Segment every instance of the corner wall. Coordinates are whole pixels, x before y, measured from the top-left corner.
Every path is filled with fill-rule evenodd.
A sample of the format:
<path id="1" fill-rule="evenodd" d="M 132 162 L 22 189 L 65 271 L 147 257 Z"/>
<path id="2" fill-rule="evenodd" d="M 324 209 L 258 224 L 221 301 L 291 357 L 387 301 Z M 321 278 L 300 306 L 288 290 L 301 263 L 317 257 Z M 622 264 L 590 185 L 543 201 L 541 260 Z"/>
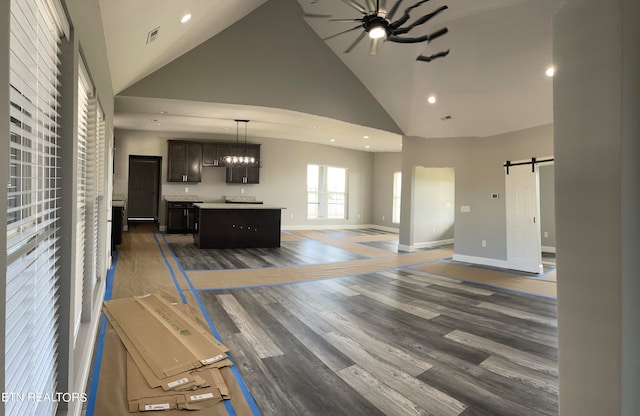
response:
<path id="1" fill-rule="evenodd" d="M 562 416 L 636 416 L 640 407 L 640 326 L 638 322 L 640 315 L 640 255 L 640 222 L 638 218 L 640 202 L 640 80 L 640 7 L 637 0 L 566 0 L 554 18 L 553 59 L 558 69 L 554 78 L 554 107 L 556 160 L 555 169 L 558 264 L 559 393 L 559 411 Z M 599 36 L 593 36 L 595 27 Z"/>

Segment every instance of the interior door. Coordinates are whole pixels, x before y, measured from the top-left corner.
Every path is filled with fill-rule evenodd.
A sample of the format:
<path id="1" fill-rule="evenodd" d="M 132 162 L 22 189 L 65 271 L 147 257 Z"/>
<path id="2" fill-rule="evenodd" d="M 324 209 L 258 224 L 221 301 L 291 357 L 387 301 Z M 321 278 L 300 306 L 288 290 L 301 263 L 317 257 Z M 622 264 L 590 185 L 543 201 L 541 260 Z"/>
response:
<path id="1" fill-rule="evenodd" d="M 537 274 L 542 273 L 542 266 L 540 232 L 539 176 L 537 170 L 533 171 L 531 165 L 509 166 L 509 172 L 506 176 L 507 251 L 507 262 L 510 269 L 518 270 Z"/>
<path id="2" fill-rule="evenodd" d="M 129 159 L 129 170 L 127 212 L 127 216 L 128 220 L 148 221 L 154 221 L 158 220 L 160 166 L 161 162 L 161 157 L 143 156 L 137 156 L 131 155 Z"/>

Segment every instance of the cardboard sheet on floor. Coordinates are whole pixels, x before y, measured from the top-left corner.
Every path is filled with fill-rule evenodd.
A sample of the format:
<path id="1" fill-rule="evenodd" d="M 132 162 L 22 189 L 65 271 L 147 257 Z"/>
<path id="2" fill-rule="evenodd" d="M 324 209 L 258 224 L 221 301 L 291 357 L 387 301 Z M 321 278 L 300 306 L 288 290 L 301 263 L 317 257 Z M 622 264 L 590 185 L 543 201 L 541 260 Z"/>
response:
<path id="1" fill-rule="evenodd" d="M 172 390 L 179 391 L 194 389 L 201 385 L 202 378 L 190 372 L 185 372 L 169 377 L 162 379 L 158 378 L 142 357 L 133 343 L 122 330 L 116 322 L 112 326 L 115 331 L 127 350 L 128 354 L 136 362 L 138 369 L 143 375 L 149 386 L 153 388 L 159 387 L 166 391 Z M 200 368 L 219 368 L 233 365 L 229 359 L 225 359 Z M 109 312 L 105 311 L 105 315 L 109 316 Z"/>
<path id="2" fill-rule="evenodd" d="M 159 295 L 148 295 L 142 297 L 126 298 L 109 301 L 104 303 L 104 311 L 108 318 L 119 333 L 123 333 L 158 379 L 165 379 L 210 364 L 226 359 L 227 349 L 202 327 Z M 139 358 L 133 355 L 134 359 Z"/>
<path id="3" fill-rule="evenodd" d="M 103 352 L 95 407 L 93 416 L 101 416 L 129 415 L 126 388 L 126 359 L 127 351 L 108 322 L 104 339 Z M 183 410 L 175 410 L 151 411 L 143 413 L 144 416 L 183 416 L 187 415 L 192 416 L 229 416 L 225 406 L 224 402 L 219 402 L 212 407 L 201 410 L 194 410 L 187 413 Z M 223 368 L 222 372 L 225 382 L 229 387 L 231 394 L 237 393 L 231 401 L 235 413 L 239 416 L 252 416 L 252 412 L 243 397 L 236 381 L 233 377 L 229 368 Z"/>
<path id="4" fill-rule="evenodd" d="M 220 391 L 226 389 L 225 385 L 220 386 L 216 384 L 221 381 L 214 372 L 219 373 L 220 370 L 216 368 L 199 371 L 196 377 L 202 380 L 199 388 L 182 392 L 174 391 L 164 391 L 160 388 L 154 388 L 150 387 L 133 359 L 127 353 L 127 391 L 128 407 L 130 412 L 139 412 L 155 410 L 182 409 L 192 410 L 212 407 L 223 399 Z"/>

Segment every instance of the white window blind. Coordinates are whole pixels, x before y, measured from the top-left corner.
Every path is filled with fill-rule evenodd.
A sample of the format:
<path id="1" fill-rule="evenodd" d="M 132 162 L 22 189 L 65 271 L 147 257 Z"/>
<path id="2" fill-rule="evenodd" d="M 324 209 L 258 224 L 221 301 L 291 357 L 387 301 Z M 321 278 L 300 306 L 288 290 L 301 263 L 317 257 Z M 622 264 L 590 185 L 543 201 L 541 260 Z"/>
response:
<path id="1" fill-rule="evenodd" d="M 60 198 L 59 76 L 60 39 L 62 35 L 63 17 L 55 16 L 56 5 L 45 0 L 10 0 L 10 179 L 7 197 L 7 255 L 5 332 L 5 392 L 27 395 L 30 392 L 56 392 L 58 296 L 58 278 Z M 56 410 L 56 402 L 50 401 L 9 400 L 5 404 L 5 415 L 52 415 Z"/>
<path id="2" fill-rule="evenodd" d="M 105 190 L 105 168 L 106 151 L 105 147 L 106 135 L 104 113 L 98 105 L 96 111 L 96 118 L 97 122 L 96 129 L 97 168 L 96 176 L 97 190 L 95 200 L 95 213 L 94 226 L 96 234 L 96 280 L 102 280 L 102 274 L 108 269 L 105 258 L 106 224 L 107 220 Z"/>
<path id="3" fill-rule="evenodd" d="M 95 102 L 92 85 L 84 65 L 81 62 L 78 72 L 78 126 L 77 141 L 78 151 L 76 188 L 77 192 L 76 252 L 76 266 L 75 319 L 75 332 L 74 343 L 77 338 L 83 316 L 89 313 L 92 290 L 95 282 L 94 240 L 93 227 L 94 202 L 93 197 L 95 190 L 95 144 Z"/>

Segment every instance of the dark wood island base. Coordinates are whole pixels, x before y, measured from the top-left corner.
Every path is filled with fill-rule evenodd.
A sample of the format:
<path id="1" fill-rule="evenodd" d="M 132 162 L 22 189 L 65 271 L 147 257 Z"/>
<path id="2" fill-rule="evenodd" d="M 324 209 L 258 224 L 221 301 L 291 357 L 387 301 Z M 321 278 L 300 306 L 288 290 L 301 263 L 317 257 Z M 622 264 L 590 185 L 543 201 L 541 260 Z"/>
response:
<path id="1" fill-rule="evenodd" d="M 234 248 L 260 248 L 281 247 L 281 210 L 285 208 L 266 205 L 240 204 L 196 203 L 194 242 L 197 247 L 203 249 Z"/>

